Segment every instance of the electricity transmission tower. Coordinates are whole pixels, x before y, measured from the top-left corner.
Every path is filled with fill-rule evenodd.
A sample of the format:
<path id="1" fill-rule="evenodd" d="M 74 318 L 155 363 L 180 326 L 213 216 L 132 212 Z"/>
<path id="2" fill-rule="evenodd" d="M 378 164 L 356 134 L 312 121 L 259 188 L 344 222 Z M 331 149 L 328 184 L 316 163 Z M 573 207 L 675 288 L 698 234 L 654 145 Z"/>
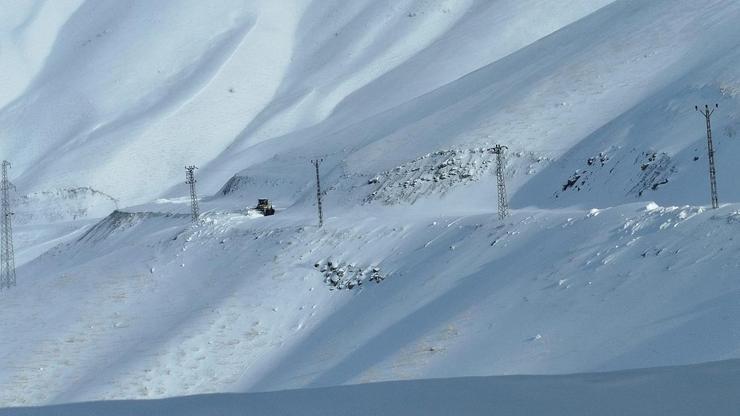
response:
<path id="1" fill-rule="evenodd" d="M 716 172 L 714 156 L 714 152 L 711 129 L 711 116 L 718 107 L 716 103 L 714 108 L 710 108 L 707 104 L 702 111 L 697 105 L 694 109 L 704 116 L 706 121 L 707 137 L 708 150 L 710 183 L 711 193 L 712 208 L 715 209 L 719 208 L 716 179 Z"/>
<path id="2" fill-rule="evenodd" d="M 317 195 L 318 212 L 319 220 L 319 227 L 323 227 L 323 221 L 322 200 L 322 196 L 321 192 L 320 181 L 319 166 L 323 159 L 317 159 L 311 161 L 315 168 L 316 177 Z"/>
<path id="3" fill-rule="evenodd" d="M 0 184 L 0 188 L 2 195 L 0 214 L 2 216 L 0 224 L 1 229 L 0 232 L 2 234 L 0 244 L 0 289 L 15 286 L 16 282 L 16 274 L 14 260 L 14 255 L 12 225 L 11 221 L 13 213 L 10 209 L 10 197 L 9 193 L 10 189 L 13 185 L 8 181 L 8 168 L 12 165 L 7 161 L 2 161 L 2 180 Z"/>
<path id="4" fill-rule="evenodd" d="M 500 220 L 504 219 L 508 216 L 509 212 L 504 173 L 505 163 L 505 151 L 508 147 L 500 145 L 496 145 L 493 150 L 497 157 L 496 158 L 497 165 L 496 166 L 497 185 L 498 197 L 498 215 Z"/>
<path id="5" fill-rule="evenodd" d="M 196 192 L 196 181 L 194 171 L 197 167 L 193 165 L 185 167 L 186 171 L 186 182 L 190 187 L 191 205 L 192 221 L 197 223 L 200 213 L 198 204 L 198 200 Z"/>

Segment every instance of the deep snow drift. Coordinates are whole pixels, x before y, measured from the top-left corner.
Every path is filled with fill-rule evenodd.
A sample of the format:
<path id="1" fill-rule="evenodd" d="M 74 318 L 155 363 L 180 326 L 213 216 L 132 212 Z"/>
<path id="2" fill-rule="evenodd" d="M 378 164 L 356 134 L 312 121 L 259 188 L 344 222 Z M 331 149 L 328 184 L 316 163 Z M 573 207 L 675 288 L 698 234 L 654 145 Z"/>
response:
<path id="1" fill-rule="evenodd" d="M 330 217 L 323 229 L 307 225 L 314 217 L 280 212 L 275 217 L 253 217 L 242 212 L 209 210 L 202 225 L 189 225 L 189 214 L 118 212 L 19 269 L 28 280 L 4 295 L 4 311 L 2 348 L 5 371 L 0 374 L 0 399 L 13 405 L 84 400 L 155 397 L 208 392 L 257 391 L 399 379 L 500 374 L 560 373 L 682 364 L 737 357 L 740 334 L 738 321 L 740 284 L 735 277 L 740 248 L 736 243 L 740 207 L 728 206 L 718 210 L 638 204 L 603 210 L 519 210 L 502 225 L 494 214 L 462 212 L 441 216 L 395 207 L 358 207 L 356 216 Z M 337 290 L 327 279 L 327 270 L 346 275 L 364 269 L 362 286 Z M 375 268 L 386 278 L 378 284 L 369 280 Z"/>
<path id="2" fill-rule="evenodd" d="M 202 393 L 259 391 L 420 378 L 586 372 L 694 363 L 740 357 L 738 231 L 740 225 L 738 144 L 740 79 L 740 3 L 734 0 L 576 1 L 403 0 L 205 2 L 37 1 L 2 0 L 0 22 L 0 63 L 9 77 L 0 80 L 0 154 L 13 162 L 12 179 L 16 185 L 18 286 L 0 294 L 0 407 L 87 400 L 153 398 Z M 717 102 L 720 106 L 713 119 L 721 209 L 709 211 L 704 121 L 692 107 Z M 513 216 L 497 220 L 493 144 L 509 146 L 506 172 Z M 197 163 L 202 221 L 191 225 L 183 165 Z M 312 165 L 321 156 L 327 225 L 316 228 Z M 271 198 L 279 212 L 271 218 L 247 211 L 259 198 Z"/>
<path id="3" fill-rule="evenodd" d="M 685 367 L 674 367 L 612 373 L 557 376 L 513 376 L 430 380 L 395 382 L 268 393 L 207 395 L 148 401 L 118 401 L 0 410 L 1 416 L 101 416 L 175 415 L 182 416 L 219 415 L 291 415 L 312 416 L 377 415 L 432 416 L 464 415 L 469 416 L 498 414 L 513 415 L 561 415 L 565 416 L 592 415 L 671 415 L 675 416 L 704 414 L 719 415 L 735 415 L 740 404 L 740 365 L 736 360 Z"/>

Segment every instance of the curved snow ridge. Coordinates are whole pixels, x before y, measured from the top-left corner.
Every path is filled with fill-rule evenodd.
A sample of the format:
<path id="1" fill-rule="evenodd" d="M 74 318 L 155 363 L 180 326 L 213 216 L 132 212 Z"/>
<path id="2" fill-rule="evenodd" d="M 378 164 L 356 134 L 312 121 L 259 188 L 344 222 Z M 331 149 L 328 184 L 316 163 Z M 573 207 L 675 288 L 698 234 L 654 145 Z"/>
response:
<path id="1" fill-rule="evenodd" d="M 138 130 L 137 126 L 148 123 L 154 120 L 167 118 L 180 111 L 203 92 L 227 63 L 229 59 L 254 25 L 253 21 L 236 22 L 234 27 L 228 28 L 217 34 L 210 40 L 205 52 L 195 58 L 196 60 L 183 66 L 179 71 L 163 81 L 161 88 L 140 98 L 139 102 L 107 123 L 97 125 L 87 135 L 84 141 L 94 141 L 102 136 L 115 135 L 121 130 L 128 129 Z M 136 152 L 123 150 L 132 154 Z M 124 144 L 131 145 L 130 141 Z"/>
<path id="2" fill-rule="evenodd" d="M 508 55 L 568 25 L 608 4 L 611 0 L 596 2 L 573 2 L 564 10 L 553 2 L 536 0 L 530 4 L 514 6 L 507 2 L 473 1 L 423 1 L 388 4 L 374 2 L 361 8 L 354 3 L 353 15 L 331 3 L 309 9 L 298 30 L 300 45 L 277 97 L 243 133 L 240 148 L 314 125 L 331 117 L 334 130 L 424 94 Z"/>
<path id="3" fill-rule="evenodd" d="M 316 124 L 328 118 L 340 102 L 350 94 L 402 63 L 439 38 L 472 6 L 473 0 L 453 2 L 407 0 L 390 4 L 382 2 L 356 2 L 342 6 L 328 2 L 313 5 L 302 17 L 296 32 L 297 48 L 277 96 L 241 135 L 246 141 L 240 146 L 247 146 Z"/>
<path id="4" fill-rule="evenodd" d="M 443 34 L 437 35 L 430 44 L 426 45 L 397 66 L 392 67 L 383 75 L 367 85 L 363 85 L 350 95 L 337 107 L 338 112 L 345 110 L 343 116 L 355 121 L 358 117 L 348 114 L 348 109 L 361 104 L 376 113 L 427 93 L 508 56 L 584 18 L 611 3 L 614 0 L 570 2 L 566 9 L 554 2 L 535 0 L 515 3 L 500 1 L 477 2 L 470 4 L 461 16 Z M 382 97 L 376 91 L 385 91 Z"/>
<path id="5" fill-rule="evenodd" d="M 734 415 L 740 404 L 737 392 L 740 387 L 740 361 L 730 360 L 685 366 L 640 369 L 608 373 L 593 373 L 556 376 L 512 376 L 418 380 L 248 394 L 215 394 L 140 401 L 103 401 L 28 408 L 0 409 L 0 416 L 120 416 L 136 414 L 176 414 L 180 416 L 200 416 L 206 414 L 218 414 L 222 416 L 243 415 L 247 408 L 250 415 L 294 414 L 323 416 L 364 415 L 445 416 L 455 414 L 488 416 L 493 413 L 516 415 L 589 416 L 594 414 L 611 415 L 627 414 L 652 416 L 657 414 L 693 416 L 699 414 Z"/>
<path id="6" fill-rule="evenodd" d="M 114 210 L 118 208 L 118 200 L 104 193 L 91 188 L 79 187 L 81 188 L 67 188 L 21 195 L 15 195 L 11 203 L 14 208 L 14 224 L 46 224 L 64 221 L 72 221 L 80 219 L 104 217 Z"/>
<path id="7" fill-rule="evenodd" d="M 352 4 L 296 1 L 280 7 L 267 1 L 246 5 L 236 2 L 207 7 L 199 2 L 144 4 L 85 2 L 68 15 L 30 88 L 0 114 L 3 131 L 2 149 L 15 163 L 18 184 L 30 192 L 59 187 L 92 186 L 129 203 L 141 203 L 161 193 L 163 188 L 179 181 L 179 167 L 186 163 L 206 164 L 222 154 L 332 119 L 329 129 L 341 127 L 429 91 L 558 29 L 602 6 L 607 2 L 580 2 L 559 13 L 545 13 L 556 7 L 554 2 L 538 0 L 519 7 L 506 6 L 505 2 L 426 0 L 384 3 L 357 1 Z M 454 44 L 475 42 L 481 52 L 496 38 L 494 52 L 469 54 L 474 47 L 460 48 Z M 148 182 L 131 180 L 136 167 L 149 170 Z M 367 91 L 361 105 L 345 100 L 359 91 Z M 497 23 L 489 34 L 485 22 L 490 17 Z M 438 61 L 448 68 L 441 71 L 429 71 Z M 375 87 L 381 77 L 388 81 Z"/>
<path id="8" fill-rule="evenodd" d="M 77 239 L 75 243 L 81 243 L 93 246 L 98 244 L 113 234 L 119 232 L 125 231 L 137 226 L 150 219 L 172 219 L 177 220 L 174 224 L 183 224 L 183 219 L 191 217 L 189 214 L 163 213 L 153 212 L 137 212 L 133 213 L 116 210 L 92 227 Z"/>
<path id="9" fill-rule="evenodd" d="M 153 145 L 151 138 L 132 139 L 152 127 L 152 123 L 165 121 L 201 94 L 247 34 L 255 19 L 244 10 L 237 13 L 227 7 L 203 9 L 201 19 L 213 18 L 214 31 L 202 26 L 192 27 L 192 8 L 164 4 L 136 5 L 117 3 L 118 7 L 106 7 L 95 4 L 84 4 L 65 26 L 44 71 L 36 79 L 25 99 L 18 100 L 0 116 L 5 123 L 13 123 L 13 119 L 30 120 L 38 112 L 62 116 L 58 119 L 47 117 L 29 125 L 22 131 L 9 132 L 9 136 L 24 137 L 24 142 L 5 142 L 6 151 L 15 153 L 15 168 L 23 171 L 17 184 L 27 189 L 41 178 L 48 183 L 78 183 L 100 185 L 95 187 L 117 196 L 122 193 L 115 185 L 115 179 L 123 169 L 118 159 L 126 158 L 128 168 L 148 162 L 146 155 Z M 177 142 L 177 138 L 161 137 L 159 145 Z M 168 36 L 158 36 L 157 32 L 163 29 L 172 31 Z M 33 174 L 25 169 L 34 164 Z M 147 35 L 151 35 L 153 41 L 146 43 Z M 144 141 L 148 151 L 141 150 Z M 165 27 L 157 29 L 156 22 Z M 156 182 L 156 170 L 152 179 Z"/>
<path id="10" fill-rule="evenodd" d="M 43 68 L 45 60 L 54 47 L 59 32 L 67 20 L 82 4 L 84 0 L 70 0 L 58 1 L 38 0 L 20 3 L 14 0 L 5 0 L 0 2 L 0 10 L 4 10 L 0 18 L 0 48 L 3 52 L 0 56 L 0 66 L 4 68 L 3 75 L 0 79 L 0 111 L 8 104 L 20 96 L 31 83 L 33 79 Z"/>

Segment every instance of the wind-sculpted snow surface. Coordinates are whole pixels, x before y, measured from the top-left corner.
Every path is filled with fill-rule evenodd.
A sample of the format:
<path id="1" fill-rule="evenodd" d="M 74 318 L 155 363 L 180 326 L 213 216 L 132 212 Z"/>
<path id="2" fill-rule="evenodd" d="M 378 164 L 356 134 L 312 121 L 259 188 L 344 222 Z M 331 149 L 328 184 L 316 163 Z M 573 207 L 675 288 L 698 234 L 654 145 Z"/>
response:
<path id="1" fill-rule="evenodd" d="M 0 37 L 0 156 L 13 162 L 11 181 L 16 185 L 18 286 L 0 294 L 0 407 L 88 400 L 158 398 L 204 393 L 249 392 L 419 378 L 588 372 L 733 359 L 740 355 L 738 242 L 740 154 L 740 2 L 733 0 L 575 0 L 420 0 L 238 1 L 0 0 Z M 693 105 L 719 103 L 713 120 L 721 209 L 709 210 L 705 124 Z M 497 144 L 508 146 L 505 174 L 513 215 L 504 221 L 497 219 L 495 159 L 488 149 Z M 183 166 L 196 163 L 202 218 L 192 224 Z M 309 161 L 320 157 L 325 227 L 317 228 L 315 174 Z M 252 210 L 258 198 L 268 198 L 277 210 L 275 216 L 260 217 Z"/>
<path id="2" fill-rule="evenodd" d="M 300 201 L 310 181 L 306 174 L 288 181 L 286 170 L 304 167 L 312 156 L 327 156 L 325 170 L 364 180 L 434 152 L 506 144 L 512 150 L 559 161 L 550 169 L 518 170 L 510 186 L 516 205 L 567 206 L 588 200 L 590 205 L 613 205 L 643 198 L 673 204 L 703 202 L 704 190 L 690 185 L 704 168 L 701 120 L 692 112 L 695 103 L 720 102 L 716 120 L 718 154 L 736 153 L 738 71 L 737 21 L 740 5 L 733 0 L 715 0 L 701 4 L 689 1 L 570 1 L 567 7 L 553 0 L 504 1 L 440 0 L 310 2 L 295 0 L 278 5 L 273 2 L 134 2 L 65 0 L 13 7 L 0 30 L 0 43 L 11 45 L 3 57 L 14 87 L 28 85 L 9 96 L 0 110 L 0 152 L 14 161 L 13 178 L 24 194 L 90 186 L 125 205 L 181 195 L 182 166 L 193 163 L 202 167 L 200 185 L 206 193 L 215 193 L 229 178 L 246 167 L 247 193 L 270 189 L 289 205 Z M 594 154 L 621 149 L 608 178 L 595 179 L 589 196 L 553 198 L 559 187 Z M 664 153 L 673 160 L 674 174 L 640 186 L 627 160 L 645 152 Z M 727 158 L 718 157 L 719 169 L 729 175 L 740 173 Z M 726 198 L 738 196 L 735 186 L 722 189 Z M 29 56 L 25 67 L 14 54 Z M 616 186 L 625 192 L 608 191 Z"/>
<path id="3" fill-rule="evenodd" d="M 739 78 L 737 28 L 740 4 L 733 0 L 694 1 L 578 0 L 563 4 L 552 0 L 503 1 L 474 0 L 336 1 L 242 2 L 226 0 L 211 4 L 200 2 L 41 1 L 29 4 L 16 0 L 4 0 L 12 12 L 0 19 L 0 44 L 7 45 L 1 58 L 9 84 L 0 100 L 0 152 L 13 161 L 13 179 L 24 194 L 87 187 L 109 195 L 125 205 L 181 195 L 182 166 L 194 163 L 202 167 L 200 185 L 207 194 L 215 193 L 234 174 L 245 169 L 252 181 L 246 192 L 261 192 L 265 176 L 288 205 L 301 201 L 311 178 L 304 174 L 294 181 L 278 180 L 287 168 L 304 166 L 311 157 L 326 155 L 326 171 L 366 179 L 439 151 L 505 144 L 514 152 L 537 153 L 539 157 L 558 161 L 551 169 L 519 170 L 510 186 L 516 205 L 565 206 L 587 201 L 592 205 L 613 205 L 643 198 L 671 204 L 703 202 L 704 191 L 690 185 L 704 168 L 701 120 L 692 112 L 695 104 L 719 102 L 721 107 L 715 118 L 718 154 L 736 153 Z M 553 194 L 591 156 L 616 149 L 626 154 L 611 160 L 623 162 L 645 152 L 665 153 L 676 172 L 639 187 L 630 163 L 622 163 L 590 185 L 595 191 L 588 196 L 553 198 Z M 729 175 L 740 173 L 727 157 L 718 156 L 719 169 Z M 725 198 L 740 196 L 735 186 L 722 189 Z M 626 192 L 609 192 L 615 185 Z"/>
<path id="4" fill-rule="evenodd" d="M 206 212 L 200 225 L 191 225 L 186 214 L 115 213 L 83 235 L 52 250 L 18 270 L 26 279 L 3 296 L 1 330 L 8 335 L 0 343 L 4 371 L 0 375 L 0 402 L 8 406 L 87 400 L 147 398 L 229 391 L 258 391 L 401 379 L 499 374 L 558 373 L 683 364 L 736 357 L 740 331 L 736 319 L 740 286 L 732 271 L 738 267 L 737 206 L 727 206 L 715 212 L 693 207 L 661 207 L 654 203 L 599 210 L 519 211 L 502 224 L 494 214 L 423 215 L 401 207 L 359 207 L 352 216 L 330 217 L 324 229 L 304 225 L 313 219 L 300 215 L 250 216 L 247 212 Z M 387 278 L 379 284 L 368 282 L 351 290 L 329 290 L 317 261 L 330 258 L 333 264 L 377 268 Z"/>
<path id="5" fill-rule="evenodd" d="M 161 400 L 95 402 L 32 408 L 0 409 L 0 416 L 122 416 L 155 415 L 202 416 L 206 415 L 239 416 L 246 414 L 257 416 L 285 415 L 318 416 L 372 415 L 405 416 L 446 416 L 450 415 L 483 416 L 494 414 L 516 415 L 587 416 L 655 415 L 692 416 L 699 414 L 735 415 L 740 404 L 740 364 L 735 360 L 692 366 L 648 369 L 608 373 L 582 374 L 559 376 L 521 376 L 420 380 L 266 393 L 202 395 Z"/>

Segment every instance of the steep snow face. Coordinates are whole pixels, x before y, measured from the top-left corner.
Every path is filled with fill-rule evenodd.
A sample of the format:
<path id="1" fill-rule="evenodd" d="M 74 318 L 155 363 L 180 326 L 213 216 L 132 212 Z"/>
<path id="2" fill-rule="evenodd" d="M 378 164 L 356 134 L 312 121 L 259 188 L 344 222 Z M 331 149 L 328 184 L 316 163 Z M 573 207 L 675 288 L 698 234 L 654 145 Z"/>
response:
<path id="1" fill-rule="evenodd" d="M 0 6 L 0 65 L 3 69 L 3 75 L 0 79 L 0 109 L 19 96 L 28 86 L 35 75 L 41 71 L 54 45 L 57 36 L 62 27 L 84 0 L 41 0 L 31 1 L 1 0 Z"/>
<path id="2" fill-rule="evenodd" d="M 3 294 L 1 330 L 6 335 L 0 344 L 0 401 L 4 406 L 99 399 L 150 398 L 209 392 L 274 390 L 400 379 L 500 374 L 561 373 L 682 364 L 737 357 L 740 334 L 737 321 L 739 284 L 734 272 L 738 267 L 738 205 L 712 211 L 691 207 L 662 207 L 654 203 L 599 210 L 520 210 L 503 224 L 492 214 L 459 213 L 445 216 L 410 212 L 402 207 L 358 208 L 352 216 L 330 217 L 324 229 L 305 225 L 313 219 L 290 211 L 264 218 L 237 211 L 209 209 L 200 226 L 189 225 L 189 213 L 118 212 L 19 269 L 19 286 Z M 359 278 L 362 284 L 336 286 L 337 277 Z M 376 270 L 384 279 L 372 279 Z"/>
<path id="3" fill-rule="evenodd" d="M 134 175 L 120 175 L 129 169 L 141 175 L 146 169 L 149 181 L 161 181 L 161 172 L 155 159 L 174 157 L 178 165 L 190 146 L 178 149 L 183 131 L 171 128 L 165 135 L 154 127 L 153 119 L 169 119 L 168 115 L 180 109 L 207 85 L 256 21 L 255 11 L 223 1 L 216 6 L 195 2 L 86 2 L 71 17 L 60 31 L 55 45 L 43 68 L 23 95 L 6 107 L 0 116 L 0 123 L 5 127 L 3 152 L 13 158 L 17 172 L 17 185 L 28 190 L 45 190 L 52 187 L 100 185 L 96 188 L 116 194 Z M 140 135 L 143 130 L 155 135 L 156 140 Z M 191 130 L 192 141 L 205 139 Z M 195 18 L 212 25 L 196 24 Z"/>
<path id="4" fill-rule="evenodd" d="M 204 395 L 161 400 L 98 402 L 28 408 L 0 409 L 1 416 L 127 416 L 135 414 L 162 414 L 184 416 L 200 416 L 206 414 L 217 414 L 222 416 L 243 415 L 247 408 L 250 415 L 298 414 L 308 416 L 379 415 L 430 416 L 458 414 L 487 416 L 493 412 L 514 415 L 544 414 L 558 416 L 619 415 L 623 414 L 651 416 L 657 414 L 693 416 L 697 414 L 734 415 L 740 403 L 737 391 L 740 386 L 740 364 L 736 361 L 725 361 L 692 366 L 661 368 L 622 372 L 557 376 L 525 376 L 419 380 L 265 393 Z"/>
<path id="5" fill-rule="evenodd" d="M 9 103 L 0 112 L 2 142 L 0 152 L 13 160 L 17 184 L 30 192 L 53 188 L 89 186 L 128 203 L 148 201 L 181 180 L 183 164 L 205 165 L 223 153 L 227 155 L 249 148 L 252 144 L 308 127 L 339 113 L 328 125 L 333 130 L 433 90 L 537 40 L 608 3 L 604 1 L 577 1 L 565 9 L 553 1 L 528 1 L 512 7 L 507 1 L 437 0 L 318 2 L 295 0 L 278 4 L 271 1 L 250 2 L 222 1 L 212 4 L 195 1 L 135 2 L 105 1 L 67 2 L 64 11 L 54 2 L 25 4 L 5 18 L 2 41 L 9 46 L 3 57 L 11 69 L 3 99 Z M 215 180 L 222 182 L 247 165 L 237 159 L 234 168 L 216 164 Z M 62 21 L 42 30 L 46 37 L 36 42 L 36 27 L 22 22 L 43 22 L 46 13 Z M 34 54 L 26 66 L 15 55 Z M 43 46 L 53 40 L 47 54 Z"/>
<path id="6" fill-rule="evenodd" d="M 700 204 L 707 200 L 706 180 L 707 160 L 703 118 L 693 110 L 696 103 L 720 103 L 720 109 L 713 118 L 719 169 L 729 179 L 740 173 L 729 155 L 737 151 L 738 111 L 738 39 L 735 21 L 740 15 L 740 3 L 717 1 L 707 7 L 689 2 L 622 2 L 609 5 L 530 45 L 417 98 L 340 128 L 333 124 L 360 93 L 366 103 L 385 100 L 386 90 L 368 86 L 345 100 L 326 121 L 240 152 L 227 152 L 214 163 L 214 169 L 252 165 L 239 174 L 248 184 L 243 192 L 255 194 L 267 192 L 290 203 L 299 202 L 310 184 L 309 156 L 324 155 L 326 182 L 347 192 L 337 192 L 337 203 L 354 205 L 376 190 L 362 184 L 385 172 L 404 168 L 430 153 L 456 151 L 466 152 L 500 143 L 509 146 L 509 188 L 514 206 L 604 206 L 653 199 L 665 204 Z M 470 186 L 458 186 L 451 191 L 443 186 L 439 190 L 475 205 L 490 203 L 485 194 Z M 726 201 L 739 197 L 737 187 L 719 185 Z M 205 170 L 205 186 L 214 190 L 223 183 Z M 389 82 L 393 90 L 404 90 L 410 75 Z M 485 188 L 492 187 L 492 175 L 484 176 Z M 346 113 L 362 112 L 359 103 Z M 400 186 L 409 175 L 400 175 Z M 598 167 L 588 163 L 599 158 Z"/>
<path id="7" fill-rule="evenodd" d="M 18 286 L 0 295 L 0 335 L 0 365 L 0 405 L 11 406 L 90 399 L 145 398 L 224 391 L 255 391 L 414 378 L 607 370 L 659 365 L 674 365 L 738 357 L 737 295 L 739 188 L 734 185 L 740 110 L 740 3 L 734 0 L 572 1 L 403 0 L 204 2 L 194 1 L 123 2 L 111 1 L 27 3 L 2 17 L 0 62 L 12 69 L 11 88 L 0 91 L 0 154 L 14 162 L 12 173 L 18 192 L 17 242 Z M 709 211 L 704 121 L 693 105 L 717 102 L 720 106 L 713 118 L 722 209 Z M 504 222 L 496 217 L 495 143 L 508 146 L 505 171 L 513 215 Z M 202 222 L 192 225 L 182 166 L 199 164 Z M 315 228 L 314 172 L 308 160 L 320 156 L 326 227 Z M 278 215 L 264 218 L 247 209 L 259 198 L 271 198 Z M 23 39 L 39 47 L 22 60 Z M 89 219 L 119 208 L 98 223 Z"/>
<path id="8" fill-rule="evenodd" d="M 738 76 L 737 1 L 720 0 L 699 4 L 688 1 L 573 1 L 566 8 L 559 2 L 540 0 L 519 1 L 431 0 L 326 2 L 216 2 L 66 2 L 22 3 L 3 16 L 0 33 L 6 87 L 0 94 L 0 152 L 14 162 L 13 179 L 25 193 L 89 186 L 128 204 L 181 195 L 182 165 L 199 164 L 203 192 L 214 193 L 237 171 L 253 178 L 250 193 L 261 192 L 259 174 L 270 177 L 271 187 L 288 176 L 272 196 L 293 205 L 310 182 L 304 173 L 291 180 L 284 170 L 306 170 L 309 156 L 327 155 L 326 169 L 346 175 L 374 176 L 432 152 L 507 144 L 512 152 L 531 154 L 543 163 L 510 170 L 514 205 L 563 206 L 582 204 L 606 206 L 648 197 L 669 204 L 698 203 L 706 199 L 696 179 L 704 166 L 701 120 L 692 113 L 694 104 L 717 102 L 723 105 L 715 117 L 718 154 L 736 152 Z M 577 176 L 593 192 L 576 198 L 557 190 Z M 605 152 L 611 163 L 598 173 L 584 163 Z M 643 175 L 639 170 L 654 153 L 661 161 Z M 719 156 L 720 171 L 735 175 L 736 166 Z M 736 187 L 719 185 L 727 199 L 735 198 Z"/>
<path id="9" fill-rule="evenodd" d="M 46 224 L 64 221 L 74 221 L 78 219 L 103 217 L 118 207 L 117 201 L 110 196 L 89 188 L 75 188 L 71 189 L 59 189 L 53 192 L 49 191 L 22 195 L 12 195 L 11 203 L 14 208 L 13 224 Z"/>

